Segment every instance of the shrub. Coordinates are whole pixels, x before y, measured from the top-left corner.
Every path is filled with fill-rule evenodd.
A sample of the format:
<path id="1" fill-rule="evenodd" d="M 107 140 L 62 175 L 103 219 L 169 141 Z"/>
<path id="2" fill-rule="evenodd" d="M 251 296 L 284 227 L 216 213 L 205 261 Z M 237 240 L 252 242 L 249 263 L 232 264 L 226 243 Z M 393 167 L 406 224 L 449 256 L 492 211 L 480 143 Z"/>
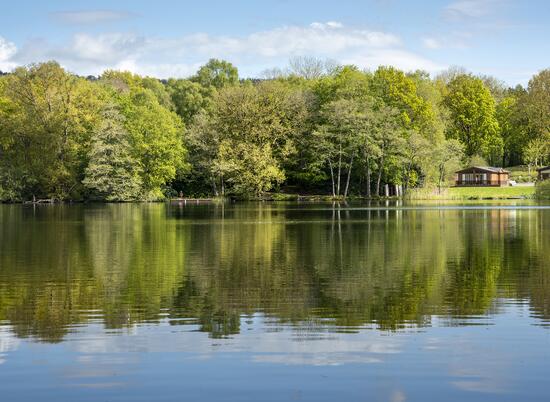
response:
<path id="1" fill-rule="evenodd" d="M 537 199 L 541 199 L 550 200 L 550 180 L 545 180 L 538 183 L 537 182 L 536 189 L 536 197 Z"/>

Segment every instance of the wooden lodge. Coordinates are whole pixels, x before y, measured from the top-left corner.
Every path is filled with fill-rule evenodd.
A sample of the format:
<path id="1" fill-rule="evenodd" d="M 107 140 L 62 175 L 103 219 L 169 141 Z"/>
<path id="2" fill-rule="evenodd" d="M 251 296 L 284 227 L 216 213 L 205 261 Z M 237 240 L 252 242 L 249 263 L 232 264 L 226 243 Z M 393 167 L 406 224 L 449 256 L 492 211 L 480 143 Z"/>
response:
<path id="1" fill-rule="evenodd" d="M 481 187 L 486 186 L 491 186 L 496 187 L 509 185 L 509 177 L 510 173 L 508 171 L 501 168 L 489 167 L 482 167 L 472 166 L 455 172 L 455 186 L 477 186 Z"/>
<path id="2" fill-rule="evenodd" d="M 538 180 L 541 181 L 545 180 L 550 179 L 550 166 L 546 166 L 539 169 L 537 169 L 538 175 Z"/>

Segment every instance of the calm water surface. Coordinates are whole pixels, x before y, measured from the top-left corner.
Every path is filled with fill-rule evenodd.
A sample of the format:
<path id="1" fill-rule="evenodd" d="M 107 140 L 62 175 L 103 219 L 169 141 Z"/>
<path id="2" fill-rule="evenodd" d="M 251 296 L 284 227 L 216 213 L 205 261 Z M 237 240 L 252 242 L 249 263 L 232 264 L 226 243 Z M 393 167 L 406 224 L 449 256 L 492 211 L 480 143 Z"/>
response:
<path id="1" fill-rule="evenodd" d="M 0 401 L 345 401 L 550 401 L 550 208 L 542 206 L 468 204 L 464 206 L 415 205 L 385 209 L 378 205 L 287 204 L 179 205 L 0 206 Z"/>

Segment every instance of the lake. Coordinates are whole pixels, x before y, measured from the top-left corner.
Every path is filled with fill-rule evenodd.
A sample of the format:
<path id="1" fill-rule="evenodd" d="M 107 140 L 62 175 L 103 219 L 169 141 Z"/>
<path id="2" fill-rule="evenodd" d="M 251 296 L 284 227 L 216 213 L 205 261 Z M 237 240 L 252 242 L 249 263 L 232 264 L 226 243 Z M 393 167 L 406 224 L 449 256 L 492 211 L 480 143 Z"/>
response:
<path id="1" fill-rule="evenodd" d="M 27 401 L 368 401 L 548 401 L 550 361 L 550 209 L 544 205 L 478 202 L 461 205 L 411 204 L 250 203 L 189 205 L 152 204 L 36 206 L 0 205 L 0 400 L 8 402 Z"/>

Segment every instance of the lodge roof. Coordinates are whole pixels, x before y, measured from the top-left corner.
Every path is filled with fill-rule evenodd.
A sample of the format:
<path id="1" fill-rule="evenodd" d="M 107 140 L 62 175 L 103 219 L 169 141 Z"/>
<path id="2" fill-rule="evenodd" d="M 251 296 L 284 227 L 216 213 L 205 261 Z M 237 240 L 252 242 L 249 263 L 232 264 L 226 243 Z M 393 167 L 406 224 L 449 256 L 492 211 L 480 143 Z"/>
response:
<path id="1" fill-rule="evenodd" d="M 457 173 L 466 173 L 474 170 L 479 171 L 483 171 L 493 173 L 509 173 L 509 171 L 499 167 L 492 167 L 474 166 L 470 166 L 470 167 L 454 172 Z"/>

